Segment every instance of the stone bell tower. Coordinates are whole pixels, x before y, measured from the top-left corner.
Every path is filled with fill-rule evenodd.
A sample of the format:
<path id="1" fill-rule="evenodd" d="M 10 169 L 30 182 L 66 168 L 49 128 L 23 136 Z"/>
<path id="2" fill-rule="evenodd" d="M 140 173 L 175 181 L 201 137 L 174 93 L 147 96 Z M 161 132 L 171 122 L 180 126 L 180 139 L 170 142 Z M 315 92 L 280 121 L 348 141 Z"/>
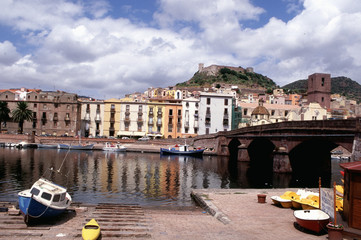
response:
<path id="1" fill-rule="evenodd" d="M 308 77 L 308 86 L 307 95 L 308 103 L 315 102 L 319 103 L 321 107 L 326 108 L 326 109 L 330 108 L 331 96 L 330 98 L 331 92 L 331 78 L 330 74 L 320 73 L 314 73 Z"/>

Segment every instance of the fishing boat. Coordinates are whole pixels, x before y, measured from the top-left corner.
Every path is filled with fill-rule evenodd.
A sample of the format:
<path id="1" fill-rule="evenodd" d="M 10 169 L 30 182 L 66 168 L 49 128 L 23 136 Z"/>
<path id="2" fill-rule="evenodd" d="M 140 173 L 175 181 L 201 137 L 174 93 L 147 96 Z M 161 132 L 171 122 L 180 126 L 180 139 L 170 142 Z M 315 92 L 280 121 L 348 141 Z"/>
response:
<path id="1" fill-rule="evenodd" d="M 177 145 L 174 147 L 166 148 L 162 148 L 160 149 L 160 153 L 164 155 L 186 155 L 197 156 L 201 156 L 205 150 L 206 149 L 202 148 L 190 149 L 190 146 L 185 144 L 186 145 Z"/>
<path id="2" fill-rule="evenodd" d="M 72 200 L 71 196 L 67 192 L 66 188 L 56 184 L 49 180 L 42 177 L 34 183 L 30 189 L 24 190 L 18 193 L 19 207 L 22 213 L 25 217 L 25 222 L 27 222 L 31 219 L 36 219 L 52 217 L 56 216 L 62 213 L 69 207 Z"/>
<path id="3" fill-rule="evenodd" d="M 81 141 L 81 135 L 79 130 L 78 137 L 79 141 L 77 145 L 75 145 L 69 144 L 71 145 L 65 144 L 58 144 L 58 149 L 62 149 L 79 150 L 92 150 L 94 148 L 94 144 L 83 144 Z"/>
<path id="4" fill-rule="evenodd" d="M 79 150 L 92 150 L 94 148 L 94 144 L 84 144 L 74 145 L 62 144 L 58 144 L 58 149 L 62 149 Z"/>
<path id="5" fill-rule="evenodd" d="M 317 209 L 312 209 L 314 210 L 295 210 L 294 212 L 294 216 L 298 225 L 305 229 L 318 233 L 326 229 L 326 226 L 329 222 L 330 216 L 321 210 Z"/>
<path id="6" fill-rule="evenodd" d="M 118 144 L 113 144 L 108 142 L 107 141 L 105 145 L 102 149 L 103 151 L 118 152 L 126 151 L 127 148 L 126 147 L 122 145 L 117 143 Z"/>
<path id="7" fill-rule="evenodd" d="M 82 238 L 85 240 L 94 240 L 98 238 L 100 234 L 100 227 L 96 220 L 95 219 L 91 219 L 88 223 L 86 223 L 82 230 Z"/>
<path id="8" fill-rule="evenodd" d="M 47 149 L 51 148 L 49 149 L 55 149 L 59 146 L 56 144 L 38 144 L 38 148 L 49 148 Z"/>

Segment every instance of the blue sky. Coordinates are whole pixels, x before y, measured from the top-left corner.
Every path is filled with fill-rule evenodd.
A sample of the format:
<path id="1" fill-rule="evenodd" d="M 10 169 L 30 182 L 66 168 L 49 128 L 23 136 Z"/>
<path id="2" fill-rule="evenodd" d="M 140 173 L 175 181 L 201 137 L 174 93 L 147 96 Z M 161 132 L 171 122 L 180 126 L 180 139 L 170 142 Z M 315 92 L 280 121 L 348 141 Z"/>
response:
<path id="1" fill-rule="evenodd" d="M 2 0 L 0 4 L 0 70 L 1 88 L 14 88 L 23 87 L 47 90 L 62 90 L 104 99 L 122 97 L 128 93 L 145 91 L 149 87 L 165 87 L 189 80 L 198 69 L 198 63 L 249 67 L 253 67 L 255 71 L 271 78 L 280 86 L 301 79 L 305 79 L 311 74 L 317 72 L 326 72 L 334 76 L 345 76 L 361 83 L 361 31 L 361 2 L 349 0 L 222 0 L 189 0 L 185 1 L 169 0 L 61 0 L 54 1 L 42 0 Z"/>

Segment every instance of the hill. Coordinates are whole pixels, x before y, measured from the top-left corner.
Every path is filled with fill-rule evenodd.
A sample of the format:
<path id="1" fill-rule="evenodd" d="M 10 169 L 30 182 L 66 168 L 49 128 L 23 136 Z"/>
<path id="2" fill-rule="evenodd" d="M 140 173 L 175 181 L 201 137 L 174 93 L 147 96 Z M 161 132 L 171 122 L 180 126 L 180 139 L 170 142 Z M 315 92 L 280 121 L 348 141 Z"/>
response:
<path id="1" fill-rule="evenodd" d="M 198 87 L 200 86 L 205 87 L 209 87 L 213 84 L 218 84 L 225 83 L 234 85 L 238 85 L 241 89 L 242 87 L 249 88 L 263 88 L 266 90 L 271 90 L 277 87 L 274 81 L 266 76 L 257 73 L 244 71 L 236 71 L 226 67 L 222 67 L 218 72 L 214 74 L 210 74 L 206 72 L 196 72 L 193 77 L 189 80 L 185 82 L 176 84 L 176 86 L 183 87 Z"/>
<path id="2" fill-rule="evenodd" d="M 339 94 L 346 97 L 346 98 L 352 100 L 356 100 L 359 104 L 361 101 L 361 85 L 349 78 L 341 76 L 342 77 L 335 77 L 331 78 L 331 93 L 335 94 Z M 281 88 L 285 89 L 290 90 L 293 92 L 302 93 L 306 93 L 307 91 L 307 80 L 299 80 L 292 83 L 286 85 Z"/>

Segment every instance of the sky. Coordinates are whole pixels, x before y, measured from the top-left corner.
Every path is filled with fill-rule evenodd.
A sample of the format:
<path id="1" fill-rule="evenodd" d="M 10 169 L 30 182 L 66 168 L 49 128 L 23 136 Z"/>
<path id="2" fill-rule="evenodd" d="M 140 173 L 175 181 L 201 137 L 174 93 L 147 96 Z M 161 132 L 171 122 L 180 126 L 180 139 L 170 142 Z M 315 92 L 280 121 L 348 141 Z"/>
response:
<path id="1" fill-rule="evenodd" d="M 150 87 L 167 87 L 189 80 L 198 70 L 198 64 L 253 67 L 255 72 L 268 76 L 281 87 L 296 80 L 303 79 L 314 73 L 330 73 L 331 77 L 346 76 L 361 84 L 361 1 L 347 0 L 186 0 L 61 0 L 54 1 L 41 0 L 0 0 L 0 89 L 17 88 L 34 88 L 51 91 L 59 90 L 100 99 L 123 98 L 125 94 L 145 91 Z"/>

